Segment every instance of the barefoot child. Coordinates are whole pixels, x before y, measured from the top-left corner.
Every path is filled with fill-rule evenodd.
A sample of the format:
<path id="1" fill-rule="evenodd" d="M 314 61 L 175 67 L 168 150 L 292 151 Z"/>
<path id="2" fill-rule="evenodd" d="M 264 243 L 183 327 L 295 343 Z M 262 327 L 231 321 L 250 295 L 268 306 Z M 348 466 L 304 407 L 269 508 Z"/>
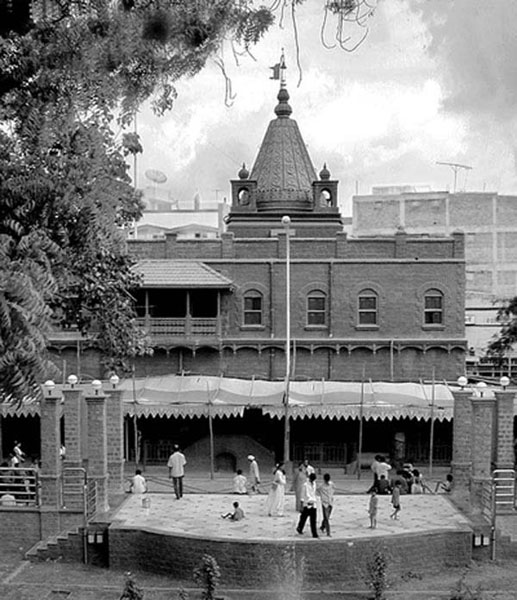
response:
<path id="1" fill-rule="evenodd" d="M 375 489 L 372 489 L 370 498 L 369 503 L 368 511 L 370 518 L 370 528 L 376 528 L 377 522 L 378 500 L 377 494 Z"/>
<path id="2" fill-rule="evenodd" d="M 392 496 L 391 500 L 394 510 L 394 512 L 389 517 L 393 519 L 398 520 L 398 515 L 401 509 L 400 502 L 400 491 L 401 485 L 400 481 L 396 481 L 392 492 Z"/>
<path id="3" fill-rule="evenodd" d="M 243 519 L 244 517 L 244 513 L 238 502 L 233 502 L 233 508 L 234 508 L 233 512 L 229 512 L 220 516 L 224 519 L 228 519 L 232 521 L 239 521 Z"/>

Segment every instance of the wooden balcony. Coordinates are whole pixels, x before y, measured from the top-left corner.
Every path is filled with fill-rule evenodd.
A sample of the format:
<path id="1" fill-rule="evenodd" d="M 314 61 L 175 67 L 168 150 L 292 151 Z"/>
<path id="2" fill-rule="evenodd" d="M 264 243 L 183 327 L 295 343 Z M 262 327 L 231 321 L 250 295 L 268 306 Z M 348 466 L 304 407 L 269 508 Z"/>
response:
<path id="1" fill-rule="evenodd" d="M 138 325 L 154 338 L 166 339 L 175 338 L 201 337 L 208 336 L 214 337 L 220 335 L 220 320 L 217 318 L 195 318 L 191 317 L 181 318 L 150 318 L 137 318 Z"/>

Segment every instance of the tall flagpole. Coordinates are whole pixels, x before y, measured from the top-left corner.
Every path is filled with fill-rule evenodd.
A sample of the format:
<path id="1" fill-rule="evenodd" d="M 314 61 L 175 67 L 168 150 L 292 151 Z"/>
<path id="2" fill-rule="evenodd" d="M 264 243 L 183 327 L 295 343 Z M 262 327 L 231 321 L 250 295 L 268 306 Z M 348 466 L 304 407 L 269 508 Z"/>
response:
<path id="1" fill-rule="evenodd" d="M 291 368 L 291 333 L 290 296 L 290 225 L 291 221 L 288 215 L 282 217 L 282 223 L 285 229 L 286 241 L 286 334 L 286 346 L 285 350 L 286 360 L 285 385 L 284 404 L 284 450 L 283 455 L 284 459 L 284 463 L 290 462 L 290 426 L 289 403 Z"/>
<path id="2" fill-rule="evenodd" d="M 432 477 L 433 473 L 433 464 L 434 442 L 434 419 L 435 397 L 435 368 L 433 365 L 432 374 L 432 385 L 430 415 L 431 419 L 430 428 L 429 453 L 429 477 Z"/>
<path id="3" fill-rule="evenodd" d="M 365 365 L 363 365 L 363 370 L 361 384 L 360 410 L 359 419 L 359 429 L 358 452 L 357 457 L 358 469 L 357 468 L 358 481 L 361 477 L 362 447 L 363 445 L 363 426 L 364 404 L 364 396 L 365 374 Z"/>

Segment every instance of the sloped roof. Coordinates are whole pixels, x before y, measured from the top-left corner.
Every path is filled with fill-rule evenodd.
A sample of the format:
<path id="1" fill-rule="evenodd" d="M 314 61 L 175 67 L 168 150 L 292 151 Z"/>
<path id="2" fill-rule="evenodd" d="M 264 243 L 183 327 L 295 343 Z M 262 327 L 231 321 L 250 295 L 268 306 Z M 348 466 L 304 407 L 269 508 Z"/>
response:
<path id="1" fill-rule="evenodd" d="M 232 287 L 232 281 L 207 265 L 198 261 L 163 259 L 146 259 L 138 262 L 134 270 L 143 276 L 142 286 L 147 288 L 151 287 L 168 288 L 207 288 L 220 289 Z"/>
<path id="2" fill-rule="evenodd" d="M 291 109 L 287 102 L 289 96 L 286 89 L 282 88 L 278 95 L 279 103 L 275 109 L 278 118 L 270 122 L 250 175 L 250 180 L 257 180 L 257 191 L 270 195 L 272 199 L 280 201 L 291 200 L 294 193 L 308 198 L 312 193 L 312 183 L 318 178 L 296 121 L 289 118 Z"/>

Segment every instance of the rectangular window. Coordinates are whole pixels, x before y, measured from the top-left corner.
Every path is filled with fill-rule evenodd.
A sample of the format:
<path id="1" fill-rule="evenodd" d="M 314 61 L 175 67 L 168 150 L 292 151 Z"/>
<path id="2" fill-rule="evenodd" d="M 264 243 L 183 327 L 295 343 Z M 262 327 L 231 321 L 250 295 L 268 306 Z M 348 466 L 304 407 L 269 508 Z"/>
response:
<path id="1" fill-rule="evenodd" d="M 259 296 L 249 296 L 244 298 L 244 325 L 262 325 L 262 298 Z"/>
<path id="2" fill-rule="evenodd" d="M 434 295 L 432 296 L 426 296 L 425 299 L 424 320 L 425 324 L 442 324 L 443 320 L 443 300 L 442 296 Z"/>
<path id="3" fill-rule="evenodd" d="M 308 308 L 307 321 L 308 325 L 324 326 L 326 322 L 325 297 L 308 297 Z"/>
<path id="4" fill-rule="evenodd" d="M 377 298 L 374 296 L 364 296 L 359 298 L 359 310 L 358 319 L 359 325 L 377 325 Z"/>

